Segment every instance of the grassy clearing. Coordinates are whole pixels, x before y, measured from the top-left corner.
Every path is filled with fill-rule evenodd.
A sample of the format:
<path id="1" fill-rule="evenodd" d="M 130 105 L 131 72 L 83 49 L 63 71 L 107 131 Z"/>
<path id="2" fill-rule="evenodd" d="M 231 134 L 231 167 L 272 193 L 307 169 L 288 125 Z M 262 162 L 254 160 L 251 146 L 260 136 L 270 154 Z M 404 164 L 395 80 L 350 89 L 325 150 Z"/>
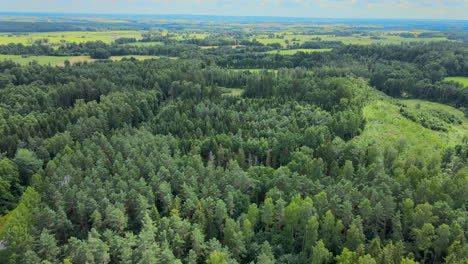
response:
<path id="1" fill-rule="evenodd" d="M 0 33 L 0 44 L 19 43 L 26 45 L 30 45 L 34 43 L 34 41 L 44 39 L 44 38 L 48 39 L 49 43 L 57 43 L 68 42 L 81 43 L 91 41 L 101 41 L 109 43 L 113 42 L 115 39 L 124 37 L 131 38 L 141 39 L 141 34 L 145 32 L 141 31 L 103 31 L 99 32 L 81 31 L 75 31 L 71 32 L 41 32 L 27 33 L 24 35 L 16 35 L 12 33 Z"/>
<path id="2" fill-rule="evenodd" d="M 443 80 L 448 81 L 454 81 L 459 83 L 467 87 L 468 87 L 468 77 L 448 77 Z"/>
<path id="3" fill-rule="evenodd" d="M 235 88 L 224 88 L 223 91 L 223 95 L 226 96 L 241 96 L 244 91 L 243 89 Z"/>
<path id="4" fill-rule="evenodd" d="M 406 154 L 403 156 L 418 156 L 429 159 L 436 153 L 450 146 L 453 146 L 460 142 L 468 133 L 468 121 L 462 112 L 456 109 L 446 105 L 419 100 L 394 100 L 384 96 L 371 102 L 363 109 L 363 113 L 367 121 L 366 126 L 362 134 L 354 139 L 355 141 L 369 143 L 374 142 L 383 147 L 392 146 L 396 148 L 401 147 Z M 420 111 L 426 113 L 430 113 L 436 111 L 452 115 L 463 121 L 462 124 L 446 124 L 449 128 L 447 132 L 431 130 L 402 116 L 400 112 L 400 107 L 394 103 L 399 103 L 407 106 L 413 111 Z"/>
<path id="5" fill-rule="evenodd" d="M 312 52 L 325 52 L 333 50 L 331 49 L 292 49 L 288 50 L 276 50 L 265 52 L 264 53 L 268 54 L 272 54 L 289 55 L 293 55 L 299 52 L 311 53 Z"/>
<path id="6" fill-rule="evenodd" d="M 26 65 L 34 61 L 35 61 L 39 64 L 44 65 L 49 65 L 64 66 L 64 62 L 67 60 L 72 63 L 83 62 L 92 62 L 97 61 L 88 56 L 68 56 L 64 57 L 52 56 L 35 56 L 23 57 L 19 55 L 0 55 L 0 60 L 11 60 L 16 63 L 23 65 Z M 124 58 L 130 58 L 132 57 L 138 60 L 153 59 L 157 59 L 162 57 L 158 56 L 150 56 L 130 55 L 125 56 L 114 56 L 109 59 L 116 61 L 122 60 Z"/>

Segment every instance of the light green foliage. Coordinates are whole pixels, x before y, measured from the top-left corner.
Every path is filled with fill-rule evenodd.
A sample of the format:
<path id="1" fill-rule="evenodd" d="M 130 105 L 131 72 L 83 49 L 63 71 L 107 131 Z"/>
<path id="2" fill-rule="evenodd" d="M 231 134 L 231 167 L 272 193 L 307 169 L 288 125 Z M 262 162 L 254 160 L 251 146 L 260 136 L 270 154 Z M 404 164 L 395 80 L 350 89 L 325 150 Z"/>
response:
<path id="1" fill-rule="evenodd" d="M 214 251 L 210 253 L 209 257 L 206 261 L 207 264 L 228 264 L 228 262 L 226 258 L 226 254 L 218 251 Z"/>
<path id="2" fill-rule="evenodd" d="M 281 29 L 265 33 L 271 25 L 237 26 L 246 30 L 231 29 L 227 23 L 214 22 L 208 31 L 192 20 L 190 29 L 168 30 L 152 29 L 148 41 L 165 43 L 158 46 L 92 43 L 49 49 L 39 46 L 0 46 L 3 54 L 82 54 L 59 67 L 36 65 L 19 66 L 11 62 L 0 61 L 0 200 L 1 204 L 0 237 L 7 249 L 0 251 L 0 263 L 125 263 L 174 263 L 270 264 L 274 263 L 355 264 L 466 263 L 466 190 L 468 182 L 465 91 L 459 84 L 439 81 L 445 76 L 462 76 L 465 63 L 462 44 L 344 46 L 340 43 L 320 42 L 319 38 L 363 42 L 389 43 L 403 38 L 400 32 L 320 27 L 312 29 L 306 25 L 278 25 Z M 181 59 L 106 61 L 72 64 L 89 58 L 97 49 L 103 54 L 158 54 L 162 56 L 177 56 Z M 289 56 L 262 53 L 274 49 L 296 50 L 309 41 L 305 46 L 334 46 L 328 53 L 300 53 Z M 426 36 L 461 37 L 455 32 L 425 32 Z M 248 40 L 258 38 L 290 46 L 264 45 Z M 405 98 L 421 98 L 446 103 L 452 106 Z M 314 30 L 324 33 L 328 30 L 335 34 L 315 35 Z M 204 49 L 212 45 L 225 47 Z"/>
<path id="3" fill-rule="evenodd" d="M 321 240 L 317 242 L 317 245 L 312 248 L 312 259 L 310 263 L 313 264 L 325 264 L 330 262 L 332 257 L 332 252 L 331 254 L 325 246 L 324 244 Z"/>
<path id="4" fill-rule="evenodd" d="M 380 146 L 395 146 L 401 149 L 400 154 L 400 158 L 411 157 L 416 157 L 423 162 L 431 160 L 432 156 L 449 146 L 453 146 L 460 142 L 466 133 L 468 123 L 462 112 L 449 106 L 417 100 L 405 100 L 400 102 L 414 107 L 417 103 L 421 105 L 420 111 L 437 110 L 445 111 L 463 120 L 463 123 L 458 125 L 450 125 L 450 129 L 447 132 L 431 130 L 401 116 L 399 111 L 399 107 L 389 101 L 384 95 L 383 100 L 376 100 L 364 107 L 363 112 L 367 122 L 363 133 L 354 139 L 359 142 L 379 142 Z M 425 142 L 423 145 L 418 142 Z"/>
<path id="5" fill-rule="evenodd" d="M 467 87 L 468 87 L 468 77 L 447 77 L 443 80 L 448 81 L 452 81 L 457 82 Z"/>

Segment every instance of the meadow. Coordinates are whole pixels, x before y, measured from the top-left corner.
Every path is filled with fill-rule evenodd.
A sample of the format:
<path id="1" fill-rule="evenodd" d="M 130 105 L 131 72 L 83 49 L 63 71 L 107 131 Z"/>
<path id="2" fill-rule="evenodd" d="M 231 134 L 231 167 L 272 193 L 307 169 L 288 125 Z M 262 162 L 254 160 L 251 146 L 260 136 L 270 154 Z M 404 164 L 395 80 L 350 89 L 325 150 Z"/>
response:
<path id="1" fill-rule="evenodd" d="M 94 32 L 90 31 L 72 31 L 70 32 L 38 32 L 17 34 L 11 33 L 0 33 L 0 44 L 19 43 L 26 45 L 31 45 L 37 40 L 47 39 L 49 43 L 62 43 L 66 42 L 81 43 L 91 41 L 102 41 L 108 43 L 110 43 L 119 38 L 131 38 L 142 39 L 141 34 L 146 31 L 98 31 Z"/>
<path id="2" fill-rule="evenodd" d="M 454 81 L 459 83 L 467 87 L 468 87 L 468 77 L 448 77 L 443 80 L 448 81 Z"/>
<path id="3" fill-rule="evenodd" d="M 226 96 L 241 96 L 244 91 L 244 89 L 236 88 L 224 88 L 223 91 L 223 95 Z"/>
<path id="4" fill-rule="evenodd" d="M 408 152 L 405 156 L 421 156 L 427 159 L 433 158 L 434 153 L 438 153 L 448 147 L 451 147 L 459 143 L 468 133 L 468 120 L 460 110 L 447 105 L 422 100 L 410 99 L 403 100 L 397 99 L 393 99 L 385 95 L 381 95 L 363 108 L 363 113 L 366 120 L 366 125 L 362 134 L 352 140 L 358 143 L 363 143 L 380 142 L 382 149 L 387 146 L 391 146 L 396 148 L 400 147 Z M 463 122 L 460 124 L 444 124 L 449 127 L 448 131 L 434 131 L 406 118 L 401 114 L 399 105 L 403 105 L 416 112 L 423 113 L 432 113 L 437 112 L 452 115 Z M 424 141 L 424 145 L 419 143 Z"/>
<path id="5" fill-rule="evenodd" d="M 97 60 L 92 58 L 88 56 L 66 56 L 62 57 L 54 56 L 30 56 L 10 55 L 0 55 L 0 60 L 10 60 L 16 63 L 23 65 L 27 65 L 35 61 L 36 62 L 41 65 L 50 65 L 63 66 L 66 59 L 72 63 L 83 62 L 93 62 Z M 114 61 L 118 61 L 124 58 L 130 58 L 132 57 L 138 60 L 153 59 L 161 58 L 158 56 L 152 56 L 128 55 L 126 56 L 112 56 L 110 59 Z"/>

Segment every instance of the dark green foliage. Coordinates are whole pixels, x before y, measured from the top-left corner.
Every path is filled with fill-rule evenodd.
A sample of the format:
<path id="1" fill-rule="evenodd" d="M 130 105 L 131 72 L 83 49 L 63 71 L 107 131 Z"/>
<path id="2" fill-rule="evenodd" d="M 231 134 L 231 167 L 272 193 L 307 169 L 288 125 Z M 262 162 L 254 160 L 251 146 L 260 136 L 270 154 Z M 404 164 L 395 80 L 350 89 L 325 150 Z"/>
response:
<path id="1" fill-rule="evenodd" d="M 336 53 L 316 55 L 302 54 L 270 61 L 272 67 L 315 66 L 316 72 L 298 68 L 255 72 L 224 69 L 211 64 L 226 61 L 246 67 L 259 62 L 247 60 L 253 55 L 230 50 L 228 56 L 219 56 L 220 50 L 201 51 L 191 48 L 189 43 L 157 50 L 194 59 L 103 62 L 55 67 L 32 65 L 22 67 L 8 62 L 0 62 L 0 214 L 7 214 L 0 224 L 0 232 L 8 249 L 0 254 L 1 263 L 229 263 L 342 263 L 409 264 L 419 262 L 430 263 L 465 263 L 467 258 L 467 139 L 445 150 L 434 150 L 434 161 L 426 162 L 408 154 L 404 145 L 391 147 L 378 142 L 357 141 L 365 127 L 363 108 L 375 95 L 362 77 L 370 77 L 372 84 L 391 95 L 403 97 L 405 93 L 435 99 L 438 92 L 451 90 L 454 86 L 438 82 L 442 69 L 434 64 L 420 72 L 415 65 L 430 60 L 424 56 L 433 51 L 431 46 L 421 52 L 414 47 L 338 47 Z M 431 129 L 444 131 L 464 121 L 442 111 L 427 112 L 400 104 L 402 116 Z M 59 48 L 57 52 L 68 51 L 87 52 L 93 48 L 114 55 L 115 46 L 102 43 L 89 43 Z M 360 66 L 350 73 L 347 67 L 372 56 L 380 57 L 359 75 Z M 465 91 L 456 86 L 452 93 L 439 100 L 461 105 L 466 103 L 465 99 L 452 99 Z M 437 92 L 429 96 L 403 87 L 423 85 L 432 85 Z M 338 57 L 349 63 L 346 67 L 328 68 L 327 59 L 336 61 Z M 243 96 L 226 96 L 221 93 L 228 88 L 244 89 Z M 451 67 L 453 61 L 444 63 L 447 73 L 458 74 L 461 69 Z M 457 47 L 453 47 L 454 60 L 464 63 L 456 54 Z M 205 43 L 219 43 L 221 39 L 207 39 Z M 147 36 L 148 40 L 163 37 L 156 34 Z M 271 56 L 259 55 L 260 63 Z M 254 41 L 246 44 L 260 48 Z M 389 60 L 400 60 L 394 66 Z"/>
<path id="2" fill-rule="evenodd" d="M 111 53 L 107 50 L 103 48 L 98 48 L 90 52 L 90 54 L 91 58 L 96 59 L 109 59 L 111 55 Z"/>

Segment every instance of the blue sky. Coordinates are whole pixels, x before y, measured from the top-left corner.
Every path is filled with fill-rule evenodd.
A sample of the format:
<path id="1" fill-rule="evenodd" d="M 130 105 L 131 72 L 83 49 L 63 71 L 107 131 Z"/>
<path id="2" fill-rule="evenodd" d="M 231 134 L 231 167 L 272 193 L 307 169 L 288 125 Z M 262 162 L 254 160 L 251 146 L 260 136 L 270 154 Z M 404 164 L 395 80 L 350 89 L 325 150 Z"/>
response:
<path id="1" fill-rule="evenodd" d="M 305 17 L 328 18 L 407 18 L 430 19 L 461 19 L 468 20 L 468 0 L 236 0 L 101 0 L 0 0 L 0 12 L 48 12 L 71 13 L 105 13 L 128 14 L 185 14 L 210 15 L 269 16 Z"/>

